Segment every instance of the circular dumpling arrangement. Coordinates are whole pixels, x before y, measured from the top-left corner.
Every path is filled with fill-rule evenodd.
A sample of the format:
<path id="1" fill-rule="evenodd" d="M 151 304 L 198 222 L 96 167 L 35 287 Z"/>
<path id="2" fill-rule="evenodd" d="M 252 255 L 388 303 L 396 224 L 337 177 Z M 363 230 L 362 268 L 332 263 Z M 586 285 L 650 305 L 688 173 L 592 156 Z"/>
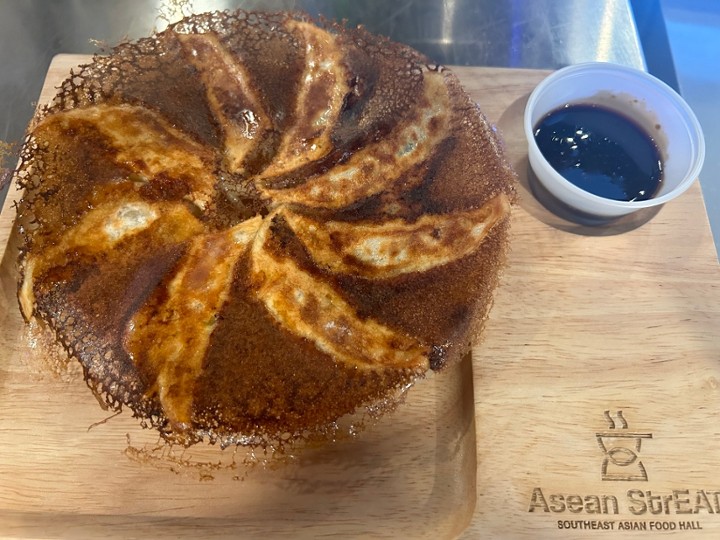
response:
<path id="1" fill-rule="evenodd" d="M 20 253 L 19 302 L 24 317 L 49 327 L 68 354 L 82 364 L 88 386 L 113 409 L 126 407 L 169 439 L 186 444 L 204 440 L 251 445 L 321 432 L 342 417 L 396 394 L 430 370 L 440 370 L 466 353 L 488 310 L 506 245 L 514 177 L 501 152 L 497 135 L 450 71 L 434 65 L 416 51 L 363 30 L 312 21 L 299 14 L 234 12 L 196 15 L 146 39 L 123 44 L 72 74 L 30 127 L 16 176 L 25 193 L 19 204 L 18 221 L 24 242 Z"/>

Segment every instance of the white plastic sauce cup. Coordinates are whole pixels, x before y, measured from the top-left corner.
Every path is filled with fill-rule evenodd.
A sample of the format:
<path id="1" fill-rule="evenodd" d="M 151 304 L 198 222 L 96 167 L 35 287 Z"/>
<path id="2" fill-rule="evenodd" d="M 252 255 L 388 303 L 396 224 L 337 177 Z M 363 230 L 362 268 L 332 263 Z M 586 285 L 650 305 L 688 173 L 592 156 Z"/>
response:
<path id="1" fill-rule="evenodd" d="M 609 63 L 583 63 L 560 69 L 543 80 L 530 95 L 524 114 L 524 128 L 528 143 L 529 163 L 539 182 L 557 199 L 581 213 L 609 219 L 621 216 L 641 209 L 663 204 L 677 197 L 688 189 L 696 179 L 703 165 L 705 154 L 705 141 L 699 122 L 687 103 L 671 88 L 656 78 L 642 71 Z M 566 179 L 551 166 L 539 150 L 534 135 L 535 127 L 549 113 L 567 104 L 597 104 L 616 111 L 635 121 L 657 142 L 663 164 L 663 175 L 659 191 L 653 198 L 641 201 L 622 201 L 605 198 L 581 189 Z"/>

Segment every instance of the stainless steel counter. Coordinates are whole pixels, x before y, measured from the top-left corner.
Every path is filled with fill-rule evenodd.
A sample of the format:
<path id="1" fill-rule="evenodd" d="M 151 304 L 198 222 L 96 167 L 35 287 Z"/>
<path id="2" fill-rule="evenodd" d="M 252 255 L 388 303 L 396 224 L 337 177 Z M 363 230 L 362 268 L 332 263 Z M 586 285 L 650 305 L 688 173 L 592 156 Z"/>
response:
<path id="1" fill-rule="evenodd" d="M 350 25 L 363 24 L 370 30 L 409 44 L 426 53 L 438 63 L 533 68 L 556 68 L 575 63 L 594 60 L 609 61 L 639 68 L 646 66 L 630 0 L 400 0 L 391 2 L 382 0 L 227 0 L 223 1 L 193 0 L 194 11 L 213 9 L 298 9 L 335 19 L 346 19 Z M 57 53 L 88 53 L 96 51 L 96 42 L 116 43 L 124 38 L 138 38 L 166 25 L 159 13 L 170 19 L 181 17 L 183 9 L 172 7 L 183 3 L 166 0 L 55 0 L 2 0 L 0 6 L 0 140 L 21 141 L 50 60 Z"/>
<path id="2" fill-rule="evenodd" d="M 661 0 L 662 13 L 667 29 L 668 43 L 674 62 L 679 91 L 690 105 L 698 117 L 705 135 L 707 148 L 705 164 L 699 176 L 708 215 L 715 239 L 716 250 L 720 252 L 720 109 L 718 105 L 718 95 L 720 95 L 720 73 L 716 68 L 720 54 L 720 4 L 715 0 Z"/>

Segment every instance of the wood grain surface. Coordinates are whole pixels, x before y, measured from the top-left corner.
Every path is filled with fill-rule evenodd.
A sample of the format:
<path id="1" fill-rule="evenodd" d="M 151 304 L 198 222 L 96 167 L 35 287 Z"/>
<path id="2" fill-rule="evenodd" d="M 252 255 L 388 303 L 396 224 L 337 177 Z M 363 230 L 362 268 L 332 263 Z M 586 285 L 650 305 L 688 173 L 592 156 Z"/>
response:
<path id="1" fill-rule="evenodd" d="M 280 465 L 246 468 L 241 460 L 264 462 L 265 456 L 212 448 L 166 449 L 127 413 L 112 418 L 98 406 L 76 370 L 56 375 L 37 350 L 38 335 L 25 329 L 17 309 L 13 202 L 20 195 L 12 190 L 0 215 L 0 434 L 0 536 L 28 538 L 131 537 L 211 537 L 536 538 L 657 537 L 720 538 L 720 272 L 698 184 L 673 203 L 602 226 L 581 226 L 548 211 L 527 172 L 527 158 L 521 123 L 527 94 L 548 73 L 539 71 L 459 67 L 454 70 L 505 138 L 508 155 L 519 175 L 521 200 L 513 215 L 512 252 L 483 339 L 464 363 L 413 387 L 398 410 L 380 419 L 357 437 L 287 455 Z M 52 62 L 40 102 L 46 102 L 70 69 L 89 58 L 62 54 Z"/>

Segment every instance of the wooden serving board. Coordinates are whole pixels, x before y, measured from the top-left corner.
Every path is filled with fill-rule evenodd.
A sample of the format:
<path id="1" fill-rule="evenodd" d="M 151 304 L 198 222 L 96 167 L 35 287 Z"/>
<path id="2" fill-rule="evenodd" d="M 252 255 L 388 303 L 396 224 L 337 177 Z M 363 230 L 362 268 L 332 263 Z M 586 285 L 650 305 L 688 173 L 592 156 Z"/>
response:
<path id="1" fill-rule="evenodd" d="M 235 537 L 514 538 L 655 537 L 659 531 L 680 538 L 718 538 L 720 529 L 720 273 L 699 185 L 665 207 L 599 227 L 579 226 L 552 213 L 536 199 L 527 172 L 527 158 L 521 123 L 526 96 L 548 72 L 489 68 L 455 68 L 463 83 L 505 137 L 508 154 L 519 175 L 522 198 L 513 218 L 511 257 L 481 343 L 465 362 L 410 389 L 405 404 L 356 437 L 288 456 L 281 465 L 251 468 L 231 465 L 245 456 L 215 448 L 155 449 L 156 439 L 126 413 L 108 419 L 76 373 L 49 374 L 20 318 L 15 293 L 14 191 L 0 214 L 0 412 L 0 535 L 6 537 Z M 40 101 L 45 103 L 71 68 L 89 58 L 63 54 L 53 60 Z"/>

